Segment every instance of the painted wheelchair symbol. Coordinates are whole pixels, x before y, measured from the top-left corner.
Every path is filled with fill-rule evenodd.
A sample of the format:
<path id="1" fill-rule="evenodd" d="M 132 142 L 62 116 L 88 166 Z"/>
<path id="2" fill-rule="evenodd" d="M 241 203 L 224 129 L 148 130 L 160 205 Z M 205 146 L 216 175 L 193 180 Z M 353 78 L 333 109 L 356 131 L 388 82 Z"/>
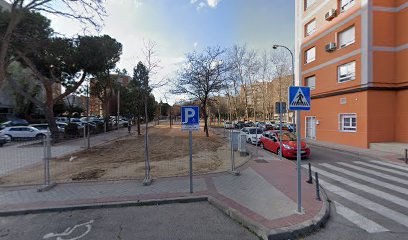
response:
<path id="1" fill-rule="evenodd" d="M 76 225 L 73 227 L 68 227 L 64 232 L 60 233 L 49 233 L 43 236 L 43 239 L 50 239 L 52 238 L 54 240 L 76 240 L 80 239 L 85 236 L 91 231 L 92 227 L 92 225 L 91 225 L 94 221 L 95 220 L 91 220 L 88 222 Z M 70 237 L 69 235 L 70 235 L 76 231 L 78 232 L 80 231 L 81 233 L 83 229 L 84 232 L 82 234 L 74 237 Z"/>

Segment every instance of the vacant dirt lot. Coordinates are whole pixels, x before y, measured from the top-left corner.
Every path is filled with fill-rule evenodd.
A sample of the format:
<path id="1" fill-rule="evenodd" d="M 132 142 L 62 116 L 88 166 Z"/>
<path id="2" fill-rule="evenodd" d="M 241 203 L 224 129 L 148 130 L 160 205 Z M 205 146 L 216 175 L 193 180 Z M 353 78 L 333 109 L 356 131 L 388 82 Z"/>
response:
<path id="1" fill-rule="evenodd" d="M 88 151 L 84 151 L 68 156 L 51 160 L 50 169 L 52 181 L 63 182 L 89 180 L 143 179 L 145 173 L 144 150 L 144 136 L 139 136 L 133 131 L 131 136 L 113 141 L 99 146 Z M 153 178 L 169 176 L 181 176 L 188 175 L 188 163 L 189 159 L 188 152 L 188 132 L 182 132 L 178 126 L 173 126 L 172 130 L 168 126 L 159 126 L 149 128 L 149 158 L 151 162 L 151 173 Z M 193 168 L 194 174 L 198 174 L 225 171 L 230 168 L 230 152 L 228 140 L 211 132 L 209 138 L 205 137 L 204 132 L 193 132 Z M 8 185 L 19 184 L 37 184 L 42 183 L 43 169 L 43 165 L 39 164 L 19 171 L 7 176 L 0 178 L 0 184 Z M 248 156 L 240 157 L 239 154 L 235 154 L 236 164 L 239 165 L 248 160 Z"/>

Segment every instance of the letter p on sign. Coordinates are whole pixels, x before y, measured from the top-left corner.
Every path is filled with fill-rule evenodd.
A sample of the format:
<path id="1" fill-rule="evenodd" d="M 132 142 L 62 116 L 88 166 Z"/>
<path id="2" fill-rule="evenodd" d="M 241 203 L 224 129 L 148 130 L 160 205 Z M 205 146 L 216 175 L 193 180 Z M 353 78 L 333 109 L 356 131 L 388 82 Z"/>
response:
<path id="1" fill-rule="evenodd" d="M 182 124 L 182 130 L 199 130 L 199 107 L 197 106 L 182 106 L 181 110 Z"/>

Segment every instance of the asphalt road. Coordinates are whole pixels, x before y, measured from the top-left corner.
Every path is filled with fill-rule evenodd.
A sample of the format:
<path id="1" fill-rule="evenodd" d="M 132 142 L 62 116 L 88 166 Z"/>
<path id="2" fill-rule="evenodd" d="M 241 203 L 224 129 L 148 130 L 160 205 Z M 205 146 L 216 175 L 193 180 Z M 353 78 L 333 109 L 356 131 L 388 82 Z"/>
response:
<path id="1" fill-rule="evenodd" d="M 254 240 L 258 238 L 240 225 L 206 202 L 175 204 L 152 206 L 99 209 L 81 210 L 50 213 L 33 214 L 0 218 L 0 240 L 28 240 L 39 239 L 62 240 L 99 240 L 103 239 L 120 240 L 166 239 L 170 240 L 195 239 L 231 239 Z"/>

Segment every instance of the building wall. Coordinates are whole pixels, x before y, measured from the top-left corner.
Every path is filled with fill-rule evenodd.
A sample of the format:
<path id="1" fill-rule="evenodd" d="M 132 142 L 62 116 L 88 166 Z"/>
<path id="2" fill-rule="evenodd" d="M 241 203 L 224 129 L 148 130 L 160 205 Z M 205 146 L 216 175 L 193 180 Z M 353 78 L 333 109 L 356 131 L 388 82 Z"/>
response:
<path id="1" fill-rule="evenodd" d="M 319 141 L 331 142 L 365 148 L 367 147 L 367 103 L 367 92 L 361 92 L 329 97 L 314 99 L 312 102 L 312 107 L 310 111 L 302 111 L 301 118 L 302 128 L 301 133 L 302 137 L 306 137 L 305 121 L 307 116 L 315 116 L 319 124 L 316 125 L 316 139 Z M 348 113 L 355 113 L 357 116 L 357 132 L 344 132 L 340 131 L 339 118 L 341 114 L 345 114 Z M 341 104 L 341 98 L 346 98 L 346 104 Z"/>

